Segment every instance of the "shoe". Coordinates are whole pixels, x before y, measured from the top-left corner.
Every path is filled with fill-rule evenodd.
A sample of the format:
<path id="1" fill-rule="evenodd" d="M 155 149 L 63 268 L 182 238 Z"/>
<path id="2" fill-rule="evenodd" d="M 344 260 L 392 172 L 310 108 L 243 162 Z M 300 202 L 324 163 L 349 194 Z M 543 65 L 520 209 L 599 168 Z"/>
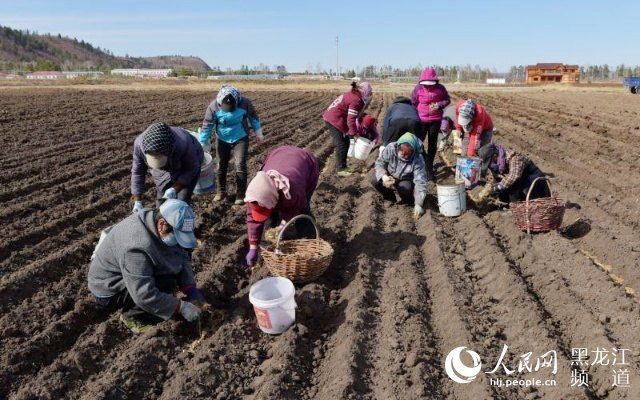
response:
<path id="1" fill-rule="evenodd" d="M 344 168 L 346 169 L 342 169 L 337 172 L 337 176 L 342 177 L 348 177 L 352 175 L 354 173 L 348 169 Z"/>
<path id="2" fill-rule="evenodd" d="M 133 318 L 127 317 L 123 314 L 120 314 L 120 320 L 132 333 L 138 334 L 146 332 L 152 325 L 145 324 Z"/>
<path id="3" fill-rule="evenodd" d="M 241 198 L 236 198 L 234 202 L 234 205 L 239 205 L 237 206 L 243 205 L 245 204 L 244 200 Z"/>
<path id="4" fill-rule="evenodd" d="M 217 192 L 213 200 L 217 202 L 219 202 L 225 199 L 226 195 L 226 193 L 224 192 Z"/>

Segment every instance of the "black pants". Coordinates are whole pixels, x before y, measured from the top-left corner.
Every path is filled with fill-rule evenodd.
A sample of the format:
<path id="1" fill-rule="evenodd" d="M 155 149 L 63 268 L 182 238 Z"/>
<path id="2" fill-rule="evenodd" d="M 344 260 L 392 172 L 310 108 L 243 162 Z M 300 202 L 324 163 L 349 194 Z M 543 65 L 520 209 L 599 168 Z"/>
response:
<path id="1" fill-rule="evenodd" d="M 391 121 L 387 129 L 382 136 L 383 144 L 385 147 L 388 143 L 397 141 L 404 133 L 410 132 L 412 133 L 422 140 L 424 140 L 425 135 L 423 125 L 420 121 L 404 118 L 396 119 Z"/>
<path id="2" fill-rule="evenodd" d="M 341 132 L 331 124 L 327 122 L 326 124 L 328 128 L 331 135 L 334 146 L 334 151 L 336 159 L 336 170 L 341 170 L 347 168 L 347 156 L 350 143 L 350 137 L 347 135 Z"/>
<path id="3" fill-rule="evenodd" d="M 526 199 L 527 194 L 534 180 L 539 177 L 543 177 L 544 173 L 532 162 L 529 162 L 525 168 L 522 176 L 511 186 L 499 195 L 499 199 L 504 202 L 522 201 Z M 542 198 L 552 196 L 548 185 L 546 181 L 538 181 L 531 192 L 530 199 Z"/>
<path id="4" fill-rule="evenodd" d="M 440 130 L 441 121 L 432 121 L 432 122 L 423 123 L 423 127 L 427 141 L 427 146 L 426 159 L 425 157 L 427 171 L 432 171 L 433 169 L 434 161 L 437 150 L 437 146 L 438 134 Z"/>
<path id="5" fill-rule="evenodd" d="M 413 204 L 414 202 L 413 191 L 414 193 L 414 183 L 410 180 L 406 180 L 396 181 L 395 190 L 385 187 L 382 182 L 382 179 L 376 179 L 376 175 L 374 171 L 371 177 L 371 183 L 376 190 L 381 193 L 384 199 L 395 202 L 396 198 L 395 192 L 397 191 L 400 197 L 402 202 L 408 204 Z"/>
<path id="6" fill-rule="evenodd" d="M 146 324 L 155 324 L 163 321 L 163 319 L 147 312 L 135 304 L 127 289 L 125 289 L 109 298 L 97 298 L 98 304 L 110 312 L 121 309 L 124 316 L 128 318 L 132 318 Z M 155 276 L 155 284 L 159 291 L 165 293 L 174 294 L 178 288 L 176 276 L 166 275 Z"/>
<path id="7" fill-rule="evenodd" d="M 233 155 L 235 165 L 236 185 L 236 198 L 244 198 L 247 185 L 247 159 L 249 138 L 246 137 L 234 143 L 228 143 L 217 139 L 217 153 L 219 166 L 218 177 L 219 192 L 227 192 L 227 175 L 230 158 Z"/>

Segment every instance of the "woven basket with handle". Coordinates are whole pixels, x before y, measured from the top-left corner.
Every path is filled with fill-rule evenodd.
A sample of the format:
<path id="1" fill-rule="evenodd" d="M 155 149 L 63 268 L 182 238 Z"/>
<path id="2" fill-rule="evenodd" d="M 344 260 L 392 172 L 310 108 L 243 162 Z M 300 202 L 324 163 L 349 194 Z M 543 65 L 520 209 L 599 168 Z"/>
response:
<path id="1" fill-rule="evenodd" d="M 288 221 L 280 231 L 278 237 L 275 247 L 262 247 L 262 257 L 271 273 L 276 276 L 280 276 L 285 277 L 296 283 L 304 283 L 313 281 L 323 274 L 326 270 L 331 262 L 334 251 L 329 243 L 320 238 L 319 231 L 314 219 L 311 217 L 303 214 L 295 217 Z M 308 239 L 282 240 L 282 235 L 289 226 L 296 221 L 305 218 L 310 220 L 314 227 L 316 232 L 316 239 Z"/>
<path id="2" fill-rule="evenodd" d="M 528 191 L 525 201 L 512 202 L 511 207 L 516 226 L 520 229 L 528 233 L 535 232 L 544 232 L 558 229 L 561 226 L 565 210 L 565 202 L 552 192 L 550 197 L 529 200 L 530 196 L 535 184 L 542 179 L 548 182 L 550 192 L 551 188 L 549 179 L 545 177 L 539 177 L 533 181 Z"/>

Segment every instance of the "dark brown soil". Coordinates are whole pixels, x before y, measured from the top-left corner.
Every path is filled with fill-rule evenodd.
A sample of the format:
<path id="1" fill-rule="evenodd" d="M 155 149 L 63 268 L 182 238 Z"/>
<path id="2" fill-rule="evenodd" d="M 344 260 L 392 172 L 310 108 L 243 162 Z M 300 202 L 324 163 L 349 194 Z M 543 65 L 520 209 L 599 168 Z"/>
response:
<path id="1" fill-rule="evenodd" d="M 297 321 L 293 328 L 279 336 L 267 336 L 258 330 L 248 296 L 250 284 L 268 275 L 265 265 L 248 271 L 241 263 L 247 245 L 243 209 L 213 203 L 210 194 L 196 198 L 200 246 L 194 253 L 195 273 L 208 301 L 224 315 L 220 324 L 203 323 L 203 331 L 182 321 L 169 321 L 140 336 L 131 335 L 118 321 L 118 315 L 101 313 L 90 300 L 85 281 L 89 258 L 101 229 L 129 214 L 130 155 L 133 138 L 154 119 L 185 127 L 197 127 L 211 95 L 200 91 L 92 91 L 43 89 L 8 90 L 0 95 L 0 219 L 0 398 L 25 399 L 253 398 L 258 399 L 418 399 L 545 398 L 640 399 L 638 368 L 640 364 L 640 310 L 636 293 L 640 290 L 639 180 L 636 145 L 640 135 L 637 125 L 640 101 L 632 97 L 593 99 L 594 93 L 541 93 L 495 92 L 459 93 L 455 96 L 472 96 L 488 108 L 499 131 L 494 140 L 527 151 L 543 170 L 555 175 L 554 188 L 571 203 L 562 231 L 529 236 L 516 230 L 508 210 L 471 210 L 457 220 L 440 217 L 432 194 L 428 214 L 414 222 L 409 207 L 386 206 L 367 181 L 375 156 L 357 165 L 364 173 L 341 179 L 334 176 L 330 142 L 320 115 L 335 95 L 309 92 L 248 92 L 263 119 L 267 142 L 251 143 L 249 169 L 253 175 L 268 148 L 282 143 L 307 147 L 322 161 L 323 173 L 312 204 L 324 238 L 333 244 L 336 254 L 327 272 L 316 282 L 297 287 Z M 495 363 L 505 342 L 512 353 L 558 351 L 558 386 L 532 389 L 494 387 L 484 375 L 467 385 L 456 384 L 444 374 L 443 360 L 453 347 L 466 346 L 480 353 L 484 362 Z M 589 389 L 570 387 L 571 347 L 630 348 L 631 388 L 611 388 L 611 368 L 591 367 Z M 381 117 L 394 94 L 376 95 L 369 111 Z M 448 174 L 441 163 L 441 177 Z"/>

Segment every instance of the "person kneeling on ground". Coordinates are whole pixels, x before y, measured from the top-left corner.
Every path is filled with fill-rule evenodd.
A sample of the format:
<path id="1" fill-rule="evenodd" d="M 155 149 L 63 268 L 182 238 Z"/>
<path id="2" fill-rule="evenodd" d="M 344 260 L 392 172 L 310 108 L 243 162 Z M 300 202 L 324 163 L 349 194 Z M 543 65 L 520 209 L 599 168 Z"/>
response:
<path id="1" fill-rule="evenodd" d="M 375 170 L 372 176 L 372 185 L 382 194 L 384 199 L 392 202 L 396 201 L 395 191 L 397 191 L 402 201 L 407 204 L 414 204 L 414 218 L 418 218 L 424 214 L 423 207 L 427 192 L 427 177 L 424 157 L 420 153 L 423 145 L 418 138 L 411 133 L 404 133 L 398 141 L 389 143 L 375 163 Z"/>
<path id="2" fill-rule="evenodd" d="M 270 151 L 264 161 L 262 168 L 251 181 L 248 186 L 245 201 L 247 205 L 247 215 L 246 220 L 250 247 L 245 259 L 248 266 L 253 266 L 257 261 L 259 254 L 259 246 L 267 220 L 271 220 L 267 223 L 272 227 L 282 227 L 285 222 L 302 213 L 313 217 L 310 207 L 310 201 L 317 185 L 320 173 L 317 159 L 308 150 L 292 146 L 280 146 Z M 294 227 L 298 237 L 315 237 L 315 230 L 309 220 L 297 220 Z"/>
<path id="3" fill-rule="evenodd" d="M 179 314 L 188 321 L 194 321 L 199 317 L 204 299 L 195 282 L 188 250 L 196 247 L 196 239 L 193 231 L 195 224 L 195 216 L 190 206 L 181 200 L 168 199 L 157 209 L 142 209 L 114 225 L 96 250 L 88 272 L 88 287 L 98 304 L 110 311 L 122 308 L 121 320 L 133 333 L 141 333 L 148 329 L 149 325 L 170 319 L 173 315 Z M 175 295 L 178 289 L 187 296 L 183 301 Z"/>
<path id="4" fill-rule="evenodd" d="M 487 176 L 485 190 L 483 190 L 483 197 L 489 194 L 498 195 L 499 199 L 504 202 L 520 201 L 525 200 L 530 187 L 535 179 L 540 177 L 544 177 L 544 173 L 527 157 L 514 150 L 506 149 L 502 146 L 494 143 L 490 143 L 479 149 L 478 156 L 483 159 L 482 170 L 482 174 Z M 541 198 L 550 196 L 550 191 L 547 182 L 545 181 L 536 184 L 532 191 L 530 199 Z"/>
<path id="5" fill-rule="evenodd" d="M 360 119 L 360 117 L 356 119 L 356 124 L 358 133 L 358 137 L 365 138 L 374 142 L 374 143 L 378 143 L 379 139 L 379 134 L 377 128 L 377 119 L 371 115 L 365 113 Z"/>
<path id="6" fill-rule="evenodd" d="M 153 123 L 141 134 L 137 136 L 134 142 L 133 159 L 131 173 L 131 192 L 134 203 L 133 212 L 137 212 L 143 208 L 142 197 L 144 190 L 146 172 L 150 169 L 157 190 L 156 201 L 156 206 L 159 206 L 163 198 L 176 198 L 189 203 L 200 176 L 201 166 L 204 160 L 204 152 L 201 145 L 187 130 L 177 127 L 171 127 L 164 123 Z"/>

